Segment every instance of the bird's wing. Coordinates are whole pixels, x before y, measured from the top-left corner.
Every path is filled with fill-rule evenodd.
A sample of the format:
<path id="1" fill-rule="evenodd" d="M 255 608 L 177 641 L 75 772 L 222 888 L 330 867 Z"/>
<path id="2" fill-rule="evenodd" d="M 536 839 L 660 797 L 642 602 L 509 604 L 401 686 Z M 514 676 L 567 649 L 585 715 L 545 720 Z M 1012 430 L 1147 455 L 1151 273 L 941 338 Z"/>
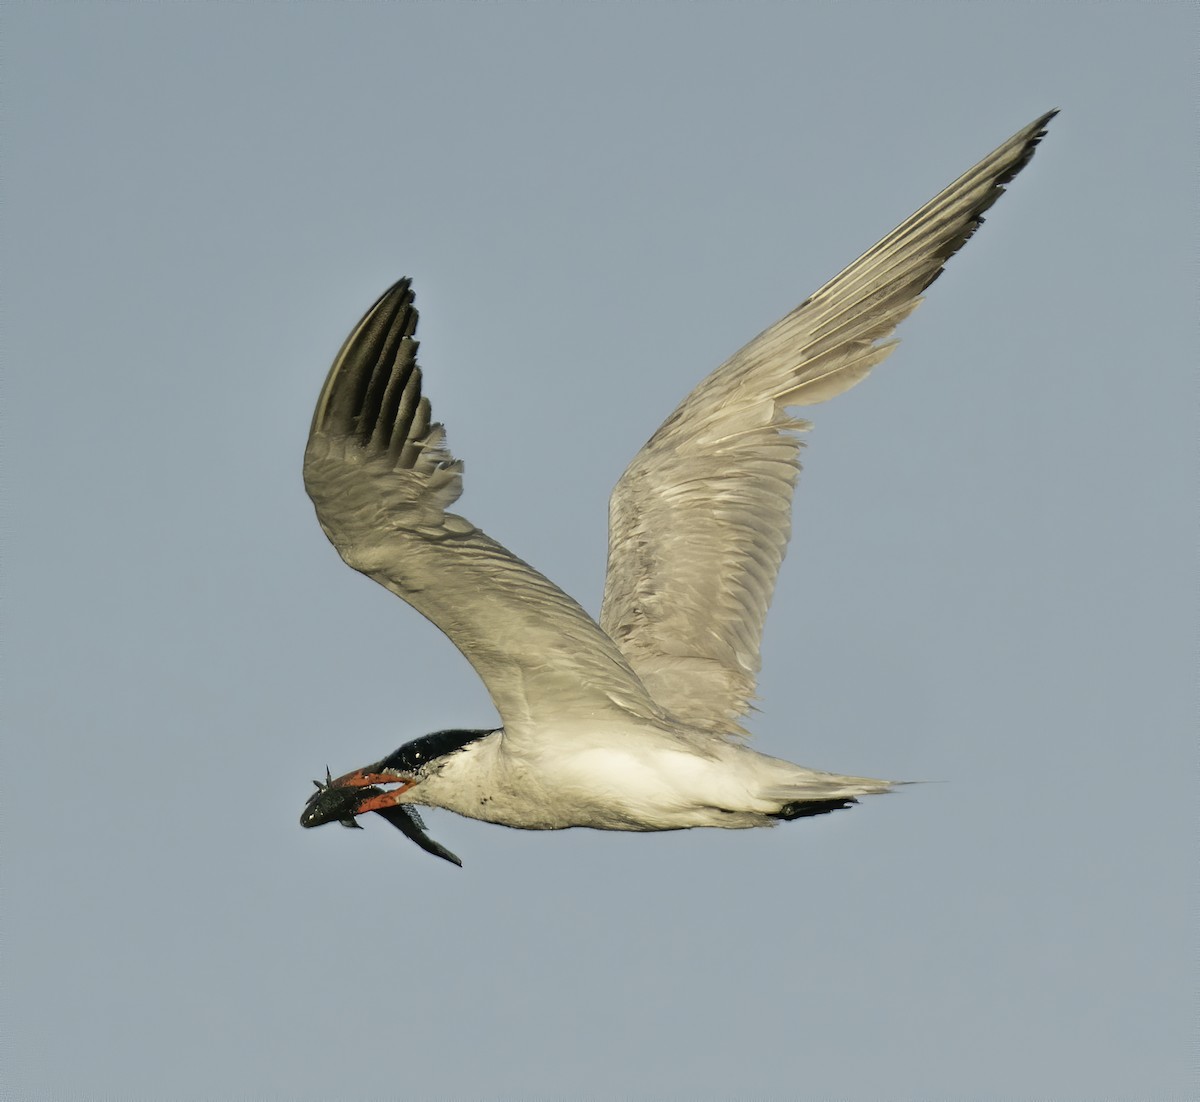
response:
<path id="1" fill-rule="evenodd" d="M 752 705 L 763 624 L 790 533 L 792 492 L 800 467 L 797 435 L 810 425 L 787 415 L 786 407 L 821 403 L 861 381 L 893 349 L 892 330 L 918 305 L 920 295 L 980 224 L 982 215 L 1029 160 L 1054 111 L 1025 127 L 920 209 L 805 302 L 753 340 L 698 385 L 638 453 L 615 487 L 610 503 L 608 571 L 600 621 L 659 705 L 696 726 L 729 732 Z"/>
<path id="2" fill-rule="evenodd" d="M 432 421 L 429 402 L 421 393 L 421 372 L 416 363 L 416 313 L 409 281 L 403 279 L 382 295 L 353 330 L 335 360 L 318 401 L 305 456 L 304 479 L 322 527 L 347 564 L 385 586 L 438 626 L 467 658 L 486 685 L 509 733 L 571 719 L 630 713 L 647 717 L 661 715 L 617 647 L 572 598 L 463 518 L 447 511 L 461 493 L 462 465 L 448 452 L 442 426 Z"/>

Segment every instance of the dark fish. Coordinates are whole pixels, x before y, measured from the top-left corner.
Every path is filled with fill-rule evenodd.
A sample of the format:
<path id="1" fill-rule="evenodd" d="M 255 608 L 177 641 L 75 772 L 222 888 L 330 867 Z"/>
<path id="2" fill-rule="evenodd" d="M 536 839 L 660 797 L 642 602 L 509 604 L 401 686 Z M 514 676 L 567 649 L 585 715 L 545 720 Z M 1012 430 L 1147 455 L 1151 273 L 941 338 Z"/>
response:
<path id="1" fill-rule="evenodd" d="M 378 809 L 374 812 L 381 816 L 427 852 L 462 867 L 462 860 L 453 853 L 430 838 L 424 831 L 425 824 L 415 809 L 409 805 L 397 805 L 392 807 Z"/>
<path id="2" fill-rule="evenodd" d="M 353 787 L 334 787 L 328 767 L 326 782 L 314 781 L 317 790 L 309 797 L 300 820 L 302 827 L 310 828 L 336 821 L 347 827 L 361 829 L 355 817 L 361 804 L 372 797 L 380 794 L 383 790 L 375 786 Z M 456 855 L 430 838 L 425 832 L 424 823 L 415 809 L 405 805 L 396 805 L 375 811 L 425 851 L 461 867 L 463 863 Z"/>

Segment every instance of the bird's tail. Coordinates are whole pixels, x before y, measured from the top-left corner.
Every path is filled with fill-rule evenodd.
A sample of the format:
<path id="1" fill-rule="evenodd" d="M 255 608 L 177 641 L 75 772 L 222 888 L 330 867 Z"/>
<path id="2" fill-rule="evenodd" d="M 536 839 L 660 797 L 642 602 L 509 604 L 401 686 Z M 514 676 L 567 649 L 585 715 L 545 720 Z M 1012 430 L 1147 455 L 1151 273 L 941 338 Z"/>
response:
<path id="1" fill-rule="evenodd" d="M 795 773 L 785 781 L 764 787 L 759 794 L 761 798 L 778 803 L 778 809 L 771 817 L 788 820 L 825 814 L 852 806 L 860 796 L 882 794 L 892 791 L 900 782 L 819 772 L 794 766 Z"/>

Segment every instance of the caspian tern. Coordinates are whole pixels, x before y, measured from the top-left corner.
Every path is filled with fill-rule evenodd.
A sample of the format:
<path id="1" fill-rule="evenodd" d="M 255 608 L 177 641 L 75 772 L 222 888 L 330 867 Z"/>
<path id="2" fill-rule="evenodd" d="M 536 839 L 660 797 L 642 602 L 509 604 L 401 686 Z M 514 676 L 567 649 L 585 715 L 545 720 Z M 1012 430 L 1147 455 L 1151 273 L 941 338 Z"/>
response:
<path id="1" fill-rule="evenodd" d="M 442 425 L 433 421 L 416 358 L 417 313 L 409 280 L 403 278 L 384 293 L 354 328 L 333 363 L 317 404 L 304 461 L 304 480 L 323 530 L 347 564 L 383 585 L 439 627 L 467 658 L 488 689 L 503 724 L 492 730 L 448 730 L 418 738 L 371 765 L 318 784 L 300 820 L 307 827 L 377 811 L 431 853 L 462 864 L 425 834 L 412 804 L 444 808 L 469 817 L 516 828 L 657 831 L 697 827 L 748 828 L 845 809 L 861 796 L 887 792 L 898 782 L 817 771 L 749 749 L 739 720 L 751 710 L 764 620 L 789 537 L 793 489 L 800 469 L 800 434 L 811 426 L 786 410 L 826 401 L 861 381 L 896 345 L 889 337 L 1032 155 L 1055 111 L 1016 133 L 813 295 L 727 360 L 692 391 L 637 454 L 611 494 L 607 580 L 599 622 L 549 580 L 449 508 L 461 494 L 463 466 L 449 451 Z"/>

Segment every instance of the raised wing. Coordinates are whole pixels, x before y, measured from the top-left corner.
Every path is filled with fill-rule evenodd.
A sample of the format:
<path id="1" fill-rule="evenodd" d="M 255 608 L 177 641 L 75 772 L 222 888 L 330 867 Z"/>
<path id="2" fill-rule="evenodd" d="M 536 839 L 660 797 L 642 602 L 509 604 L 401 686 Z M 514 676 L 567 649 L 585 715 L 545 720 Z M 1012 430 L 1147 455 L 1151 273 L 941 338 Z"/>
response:
<path id="1" fill-rule="evenodd" d="M 748 712 L 754 692 L 764 620 L 790 534 L 792 493 L 800 467 L 798 434 L 810 423 L 788 416 L 786 407 L 821 403 L 861 381 L 895 346 L 890 333 L 920 302 L 920 295 L 981 223 L 983 214 L 1030 158 L 1054 112 L 1049 112 L 1016 134 L 924 206 L 801 305 L 737 352 L 689 395 L 643 447 L 618 482 L 611 499 L 608 571 L 600 620 L 658 704 L 691 723 L 714 731 L 739 731 L 735 721 Z"/>
<path id="2" fill-rule="evenodd" d="M 347 339 L 334 362 L 318 402 L 305 455 L 304 478 L 323 530 L 346 562 L 401 597 L 441 629 L 462 652 L 485 683 L 511 737 L 541 725 L 623 712 L 651 718 L 661 714 L 616 646 L 578 604 L 547 579 L 461 517 L 446 511 L 461 493 L 462 466 L 447 450 L 442 426 L 431 421 L 429 401 L 421 395 L 421 373 L 416 363 L 416 312 L 409 280 L 400 280 L 374 304 Z"/>

